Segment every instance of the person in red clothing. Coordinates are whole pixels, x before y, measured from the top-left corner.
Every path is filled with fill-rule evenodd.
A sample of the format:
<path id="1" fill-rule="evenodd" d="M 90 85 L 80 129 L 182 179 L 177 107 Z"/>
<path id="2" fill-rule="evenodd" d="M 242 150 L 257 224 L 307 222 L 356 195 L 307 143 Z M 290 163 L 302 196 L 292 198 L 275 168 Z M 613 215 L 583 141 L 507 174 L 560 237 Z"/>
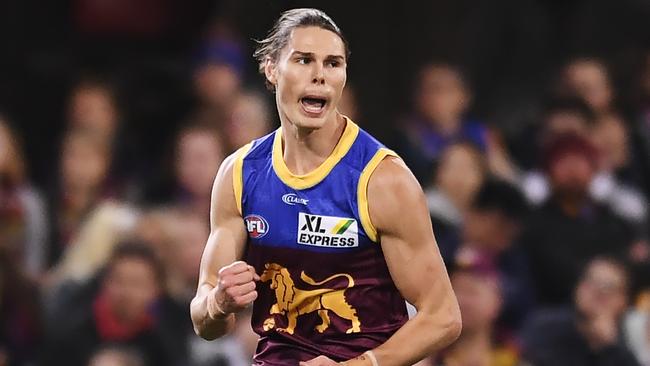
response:
<path id="1" fill-rule="evenodd" d="M 80 309 L 68 309 L 69 319 L 59 319 L 56 328 L 49 335 L 45 347 L 44 360 L 47 365 L 85 366 L 97 350 L 106 345 L 120 345 L 133 350 L 142 357 L 147 365 L 168 365 L 173 361 L 159 326 L 156 305 L 161 298 L 164 278 L 162 267 L 152 249 L 144 244 L 126 242 L 117 246 L 112 255 L 104 275 L 100 281 L 100 285 L 91 302 Z"/>

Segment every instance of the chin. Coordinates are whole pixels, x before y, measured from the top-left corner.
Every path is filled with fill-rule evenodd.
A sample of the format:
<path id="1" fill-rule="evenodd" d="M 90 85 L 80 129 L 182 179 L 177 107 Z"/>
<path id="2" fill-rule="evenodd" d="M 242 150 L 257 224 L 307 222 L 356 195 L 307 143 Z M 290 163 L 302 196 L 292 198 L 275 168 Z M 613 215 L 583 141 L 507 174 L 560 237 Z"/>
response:
<path id="1" fill-rule="evenodd" d="M 316 117 L 308 116 L 303 113 L 299 111 L 295 117 L 295 118 L 291 119 L 293 124 L 298 127 L 301 128 L 315 129 L 319 129 L 325 126 L 327 122 L 329 114 L 324 114 L 321 116 Z"/>

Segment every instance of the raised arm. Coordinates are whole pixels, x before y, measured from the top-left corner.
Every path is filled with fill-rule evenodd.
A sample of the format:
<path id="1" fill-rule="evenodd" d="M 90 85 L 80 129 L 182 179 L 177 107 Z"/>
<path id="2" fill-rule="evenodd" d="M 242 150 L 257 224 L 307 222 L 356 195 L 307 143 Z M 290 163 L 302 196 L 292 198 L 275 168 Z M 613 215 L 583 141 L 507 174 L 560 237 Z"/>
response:
<path id="1" fill-rule="evenodd" d="M 255 281 L 259 279 L 252 267 L 241 261 L 245 249 L 247 234 L 242 218 L 237 205 L 233 185 L 233 166 L 240 152 L 236 152 L 225 160 L 217 173 L 212 192 L 210 215 L 211 231 L 202 257 L 197 292 L 190 306 L 190 312 L 195 332 L 201 337 L 211 340 L 227 334 L 234 327 L 234 314 L 249 305 L 257 296 L 255 289 Z"/>
<path id="2" fill-rule="evenodd" d="M 396 366 L 411 365 L 451 343 L 459 336 L 461 329 L 461 320 L 459 308 L 433 234 L 430 218 L 424 195 L 416 179 L 400 159 L 388 156 L 378 166 L 370 179 L 368 187 L 368 199 L 371 222 L 377 230 L 386 261 L 393 280 L 403 297 L 417 308 L 418 313 L 382 345 L 372 351 L 377 363 L 382 366 Z M 367 354 L 358 359 L 348 361 L 345 365 L 372 365 Z"/>

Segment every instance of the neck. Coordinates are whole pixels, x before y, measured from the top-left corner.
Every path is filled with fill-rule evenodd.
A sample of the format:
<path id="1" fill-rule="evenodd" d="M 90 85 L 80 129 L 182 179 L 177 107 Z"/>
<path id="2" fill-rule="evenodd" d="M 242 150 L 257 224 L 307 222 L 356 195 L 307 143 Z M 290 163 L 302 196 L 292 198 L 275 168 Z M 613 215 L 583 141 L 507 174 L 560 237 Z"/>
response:
<path id="1" fill-rule="evenodd" d="M 342 135 L 346 125 L 346 121 L 344 117 L 337 113 L 331 120 L 326 122 L 323 127 L 317 129 L 300 127 L 286 120 L 282 120 L 283 158 L 288 169 L 293 173 L 299 175 L 307 174 L 319 167 L 328 157 L 331 154 Z"/>
<path id="2" fill-rule="evenodd" d="M 95 194 L 93 188 L 83 187 L 74 187 L 76 188 L 66 189 L 64 193 L 67 199 L 68 205 L 72 208 L 76 210 L 83 210 L 89 203 L 93 198 Z"/>

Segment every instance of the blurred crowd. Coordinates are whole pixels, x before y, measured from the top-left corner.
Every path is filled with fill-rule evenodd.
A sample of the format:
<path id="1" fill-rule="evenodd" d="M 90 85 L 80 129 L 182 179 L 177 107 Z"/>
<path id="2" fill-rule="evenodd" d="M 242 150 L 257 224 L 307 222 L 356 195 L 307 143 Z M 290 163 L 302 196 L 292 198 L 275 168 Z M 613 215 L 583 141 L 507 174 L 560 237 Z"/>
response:
<path id="1" fill-rule="evenodd" d="M 437 241 L 459 301 L 464 328 L 458 341 L 418 366 L 532 366 L 650 365 L 650 245 L 648 240 L 650 181 L 650 47 L 642 58 L 633 100 L 620 100 L 629 93 L 617 89 L 605 59 L 580 55 L 566 59 L 541 99 L 535 121 L 518 129 L 514 137 L 503 132 L 499 123 L 471 115 L 474 96 L 472 85 L 461 66 L 448 61 L 424 60 L 413 76 L 411 108 L 393 121 L 395 133 L 383 140 L 405 160 L 424 189 Z M 114 81 L 110 73 L 79 72 L 62 101 L 62 132 L 39 138 L 52 146 L 48 161 L 29 161 L 23 147 L 32 134 L 18 134 L 21 121 L 8 114 L 0 114 L 0 366 L 32 365 L 99 366 L 232 366 L 249 365 L 258 340 L 250 328 L 250 314 L 241 314 L 233 334 L 210 343 L 195 336 L 189 316 L 189 303 L 195 291 L 202 251 L 209 232 L 209 207 L 213 179 L 222 160 L 240 146 L 278 127 L 273 96 L 263 90 L 263 79 L 248 66 L 252 61 L 244 41 L 224 24 L 216 24 L 201 38 L 193 52 L 191 70 L 183 84 L 192 94 L 189 112 L 178 118 L 169 147 L 158 138 L 164 126 L 150 125 L 144 133 L 134 133 L 123 117 L 125 106 L 132 102 L 128 87 Z M 365 119 L 357 90 L 353 84 L 347 86 L 338 110 L 372 131 L 373 122 Z M 165 103 L 157 100 L 136 103 Z"/>

